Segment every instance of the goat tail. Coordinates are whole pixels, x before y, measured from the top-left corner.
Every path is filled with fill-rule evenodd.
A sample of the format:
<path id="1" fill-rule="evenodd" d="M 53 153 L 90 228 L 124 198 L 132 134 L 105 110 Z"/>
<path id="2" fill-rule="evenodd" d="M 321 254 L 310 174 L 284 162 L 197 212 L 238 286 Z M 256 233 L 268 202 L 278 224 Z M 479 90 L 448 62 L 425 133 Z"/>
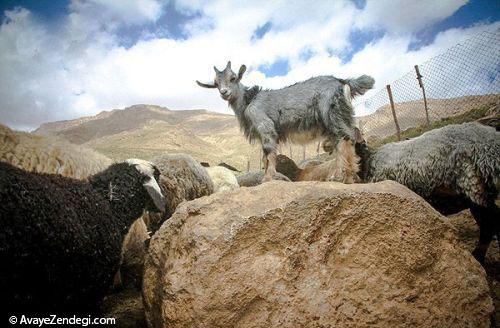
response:
<path id="1" fill-rule="evenodd" d="M 350 96 L 349 98 L 354 97 L 358 95 L 362 95 L 368 90 L 372 89 L 374 85 L 375 81 L 371 76 L 365 75 L 363 75 L 355 79 L 347 79 L 343 81 L 347 87 L 348 86 L 350 87 L 348 88 L 344 88 L 344 92 L 346 93 L 346 96 Z M 347 94 L 349 93 L 350 95 Z"/>

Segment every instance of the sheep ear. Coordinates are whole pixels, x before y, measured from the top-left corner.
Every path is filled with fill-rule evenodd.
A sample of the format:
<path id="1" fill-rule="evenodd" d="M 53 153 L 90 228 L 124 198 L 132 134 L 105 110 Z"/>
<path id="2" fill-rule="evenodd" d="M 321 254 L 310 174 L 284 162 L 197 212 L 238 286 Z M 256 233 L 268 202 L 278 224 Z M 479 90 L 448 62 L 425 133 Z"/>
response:
<path id="1" fill-rule="evenodd" d="M 166 206 L 165 198 L 162 194 L 159 186 L 156 180 L 153 177 L 149 177 L 143 185 L 148 193 L 152 199 L 157 208 L 162 212 L 165 210 L 165 204 Z"/>
<path id="2" fill-rule="evenodd" d="M 196 83 L 200 86 L 206 88 L 216 88 L 215 84 L 211 84 L 203 83 L 197 80 L 196 79 Z"/>
<path id="3" fill-rule="evenodd" d="M 246 70 L 246 66 L 245 65 L 241 65 L 241 66 L 238 73 L 238 81 L 242 79 L 243 75 Z"/>

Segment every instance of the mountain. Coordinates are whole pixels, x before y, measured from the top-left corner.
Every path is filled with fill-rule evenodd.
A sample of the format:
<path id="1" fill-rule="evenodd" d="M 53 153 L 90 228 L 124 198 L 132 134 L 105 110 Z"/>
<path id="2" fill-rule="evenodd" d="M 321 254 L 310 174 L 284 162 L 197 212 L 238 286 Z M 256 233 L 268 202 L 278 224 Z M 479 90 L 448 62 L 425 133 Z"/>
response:
<path id="1" fill-rule="evenodd" d="M 241 170 L 246 170 L 249 161 L 252 169 L 258 169 L 260 165 L 260 146 L 251 144 L 244 138 L 235 116 L 216 113 L 205 110 L 174 110 L 152 105 L 136 105 L 120 110 L 104 111 L 94 116 L 84 117 L 73 120 L 45 123 L 32 133 L 47 135 L 56 135 L 77 144 L 83 144 L 100 152 L 115 160 L 121 160 L 132 157 L 150 159 L 155 156 L 166 153 L 185 153 L 189 154 L 198 160 L 208 162 L 212 165 L 225 162 L 236 167 Z M 297 161 L 303 158 L 302 146 L 294 146 L 291 153 Z M 316 145 L 307 146 L 307 157 L 316 155 Z M 286 145 L 286 154 L 289 155 L 290 147 Z"/>

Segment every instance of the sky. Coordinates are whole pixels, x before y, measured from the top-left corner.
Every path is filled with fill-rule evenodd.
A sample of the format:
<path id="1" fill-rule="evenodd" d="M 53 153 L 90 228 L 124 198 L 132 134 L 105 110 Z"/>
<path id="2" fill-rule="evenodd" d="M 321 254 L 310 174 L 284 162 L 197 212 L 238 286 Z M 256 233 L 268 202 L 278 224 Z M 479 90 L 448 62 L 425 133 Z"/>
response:
<path id="1" fill-rule="evenodd" d="M 31 130 L 45 122 L 94 115 L 102 111 L 139 104 L 152 104 L 174 109 L 205 109 L 230 114 L 231 110 L 215 90 L 199 88 L 194 80 L 213 81 L 215 64 L 221 70 L 229 59 L 235 71 L 242 63 L 248 67 L 242 82 L 248 86 L 256 84 L 268 88 L 279 88 L 318 75 L 332 75 L 343 78 L 369 74 L 376 79 L 376 88 L 363 97 L 367 99 L 382 87 L 413 69 L 413 65 L 423 62 L 482 31 L 499 29 L 500 23 L 500 1 L 494 0 L 365 0 L 320 0 L 316 1 L 272 0 L 237 1 L 209 0 L 1 0 L 0 5 L 0 122 L 16 129 Z M 356 108 L 356 115 L 366 114 L 365 108 Z"/>

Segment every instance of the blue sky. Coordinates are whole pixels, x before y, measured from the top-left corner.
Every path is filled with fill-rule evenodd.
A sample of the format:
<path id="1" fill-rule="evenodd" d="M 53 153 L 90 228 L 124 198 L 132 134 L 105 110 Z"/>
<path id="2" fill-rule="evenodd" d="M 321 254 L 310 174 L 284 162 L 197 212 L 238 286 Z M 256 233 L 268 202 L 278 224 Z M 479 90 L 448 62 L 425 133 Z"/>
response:
<path id="1" fill-rule="evenodd" d="M 412 69 L 412 65 L 427 60 L 468 37 L 485 29 L 495 29 L 500 19 L 500 1 L 476 0 L 409 1 L 401 0 L 354 1 L 346 0 L 305 2 L 271 1 L 180 0 L 176 1 L 144 0 L 3 0 L 0 4 L 1 19 L 0 35 L 0 121 L 17 128 L 30 129 L 45 121 L 74 118 L 83 115 L 91 115 L 103 110 L 128 106 L 137 103 L 152 103 L 176 109 L 205 108 L 229 114 L 227 107 L 214 91 L 199 89 L 192 83 L 194 79 L 211 80 L 213 64 L 223 67 L 230 58 L 235 66 L 245 63 L 249 68 L 243 83 L 276 88 L 319 74 L 330 74 L 343 77 L 367 73 L 375 76 L 378 88 Z"/>

